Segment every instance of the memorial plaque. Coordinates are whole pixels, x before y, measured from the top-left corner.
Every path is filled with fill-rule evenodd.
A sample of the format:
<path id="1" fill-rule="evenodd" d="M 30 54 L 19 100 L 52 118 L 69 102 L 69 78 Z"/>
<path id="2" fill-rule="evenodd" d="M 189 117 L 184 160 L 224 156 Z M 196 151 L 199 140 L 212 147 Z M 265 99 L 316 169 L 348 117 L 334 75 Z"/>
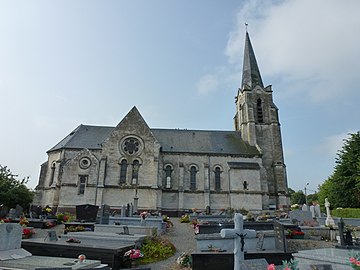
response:
<path id="1" fill-rule="evenodd" d="M 56 232 L 57 231 L 51 230 L 49 231 L 48 232 L 48 240 L 51 241 L 56 241 L 58 240 Z"/>

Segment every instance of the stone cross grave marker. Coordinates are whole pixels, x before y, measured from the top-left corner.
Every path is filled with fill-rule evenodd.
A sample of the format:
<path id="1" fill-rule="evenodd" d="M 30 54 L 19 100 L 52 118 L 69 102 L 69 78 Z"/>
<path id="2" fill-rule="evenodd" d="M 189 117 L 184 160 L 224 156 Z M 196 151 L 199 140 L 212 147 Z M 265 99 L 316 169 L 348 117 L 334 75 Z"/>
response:
<path id="1" fill-rule="evenodd" d="M 241 268 L 241 262 L 244 261 L 244 246 L 245 242 L 244 240 L 245 236 L 249 237 L 250 238 L 255 238 L 256 236 L 256 231 L 254 230 L 243 229 L 243 216 L 239 213 L 235 213 L 234 218 L 234 229 L 222 229 L 220 233 L 220 234 L 222 238 L 233 238 L 234 240 L 234 270 L 240 270 Z"/>
<path id="2" fill-rule="evenodd" d="M 329 203 L 328 198 L 325 198 L 325 205 L 327 216 L 326 220 L 325 221 L 325 225 L 327 226 L 334 227 L 335 225 L 335 223 L 330 213 L 330 201 Z"/>
<path id="3" fill-rule="evenodd" d="M 13 223 L 2 223 L 0 226 L 0 261 L 5 260 L 17 259 L 27 257 L 32 254 L 21 248 L 22 234 L 22 228 L 19 224 Z"/>

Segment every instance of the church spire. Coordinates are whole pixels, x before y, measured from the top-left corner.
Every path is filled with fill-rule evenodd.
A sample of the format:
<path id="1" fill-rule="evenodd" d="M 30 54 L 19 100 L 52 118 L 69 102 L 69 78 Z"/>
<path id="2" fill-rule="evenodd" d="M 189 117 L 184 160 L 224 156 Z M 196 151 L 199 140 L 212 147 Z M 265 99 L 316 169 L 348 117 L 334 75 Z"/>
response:
<path id="1" fill-rule="evenodd" d="M 260 73 L 255 56 L 251 43 L 248 32 L 246 30 L 246 35 L 244 51 L 243 68 L 242 81 L 241 88 L 244 89 L 252 89 L 257 85 L 264 87 L 263 84 Z"/>

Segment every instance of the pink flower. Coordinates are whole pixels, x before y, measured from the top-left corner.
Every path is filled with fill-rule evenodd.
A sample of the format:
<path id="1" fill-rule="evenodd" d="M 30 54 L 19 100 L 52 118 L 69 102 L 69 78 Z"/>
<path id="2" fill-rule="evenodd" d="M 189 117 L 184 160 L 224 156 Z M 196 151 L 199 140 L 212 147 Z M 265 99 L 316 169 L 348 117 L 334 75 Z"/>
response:
<path id="1" fill-rule="evenodd" d="M 358 266 L 360 266 L 360 261 L 356 261 L 355 264 Z"/>
<path id="2" fill-rule="evenodd" d="M 356 263 L 356 259 L 354 257 L 350 257 L 349 259 L 350 263 L 355 264 Z"/>
<path id="3" fill-rule="evenodd" d="M 275 270 L 275 265 L 274 264 L 270 264 L 269 266 L 268 264 L 267 270 Z"/>

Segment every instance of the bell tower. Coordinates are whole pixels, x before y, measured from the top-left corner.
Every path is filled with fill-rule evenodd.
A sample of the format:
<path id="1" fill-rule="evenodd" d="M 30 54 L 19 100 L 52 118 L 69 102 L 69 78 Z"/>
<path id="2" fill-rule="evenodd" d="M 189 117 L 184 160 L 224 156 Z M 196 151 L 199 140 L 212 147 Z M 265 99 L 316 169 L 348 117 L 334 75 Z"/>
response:
<path id="1" fill-rule="evenodd" d="M 257 63 L 248 32 L 246 32 L 243 63 L 242 82 L 235 98 L 236 108 L 236 113 L 234 118 L 235 130 L 240 132 L 243 140 L 252 145 L 257 147 L 262 155 L 262 163 L 263 169 L 261 173 L 261 186 L 263 194 L 263 209 L 281 209 L 289 205 L 287 180 L 286 171 L 284 160 L 278 109 L 273 101 L 273 93 L 271 85 L 264 87 L 260 72 Z"/>

